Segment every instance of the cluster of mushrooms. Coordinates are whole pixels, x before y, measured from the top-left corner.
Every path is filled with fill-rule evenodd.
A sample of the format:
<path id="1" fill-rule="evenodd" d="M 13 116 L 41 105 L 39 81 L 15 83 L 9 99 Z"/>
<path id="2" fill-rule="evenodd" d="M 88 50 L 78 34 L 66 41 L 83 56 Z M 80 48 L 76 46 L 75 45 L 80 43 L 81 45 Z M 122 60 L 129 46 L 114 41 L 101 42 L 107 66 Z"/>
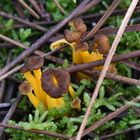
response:
<path id="1" fill-rule="evenodd" d="M 19 86 L 19 90 L 22 95 L 27 95 L 30 101 L 36 109 L 39 105 L 41 102 L 46 109 L 55 108 L 59 108 L 64 106 L 65 104 L 64 97 L 63 99 L 63 94 L 69 93 L 69 94 L 73 100 L 71 104 L 72 108 L 74 108 L 80 111 L 81 107 L 80 106 L 80 101 L 75 98 L 75 93 L 70 83 L 70 77 L 69 73 L 61 68 L 54 69 L 50 68 L 49 68 L 43 72 L 41 71 L 41 67 L 42 67 L 44 63 L 44 59 L 42 57 L 36 55 L 32 56 L 31 56 L 26 60 L 24 65 L 21 71 L 23 73 L 26 80 Z"/>
<path id="2" fill-rule="evenodd" d="M 80 111 L 81 109 L 81 102 L 75 95 L 74 89 L 72 87 L 70 81 L 70 74 L 65 70 L 61 68 L 57 68 L 55 69 L 49 68 L 43 72 L 42 73 L 41 68 L 44 64 L 44 59 L 39 56 L 30 56 L 25 62 L 25 64 L 21 71 L 23 73 L 26 80 L 19 86 L 19 90 L 22 95 L 27 95 L 30 101 L 36 109 L 38 107 L 39 103 L 43 103 L 43 104 L 46 109 L 54 108 L 59 108 L 65 106 L 65 103 L 64 99 L 63 94 L 69 94 L 72 99 L 71 107 L 76 109 Z M 73 64 L 79 64 L 86 63 L 98 60 L 103 59 L 104 55 L 104 54 L 108 53 L 110 46 L 109 40 L 107 36 L 102 34 L 95 35 L 94 40 L 92 43 L 82 42 L 81 41 L 87 30 L 87 28 L 84 22 L 81 18 L 76 18 L 69 22 L 71 29 L 72 30 L 65 30 L 64 33 L 64 38 L 56 41 L 51 44 L 50 46 L 51 50 L 53 50 L 62 45 L 65 44 L 69 45 L 72 49 L 72 60 Z M 114 64 L 111 64 L 110 67 L 109 71 L 113 70 L 117 71 Z M 86 77 L 85 75 L 81 73 L 77 73 L 77 77 L 78 76 L 82 79 Z M 103 66 L 98 66 L 100 67 L 93 68 L 96 69 L 101 70 Z M 92 50 L 90 53 L 89 50 L 89 45 Z"/>
<path id="3" fill-rule="evenodd" d="M 84 41 L 84 42 L 81 41 L 84 36 L 85 36 L 87 29 L 87 28 L 84 22 L 81 18 L 75 18 L 69 22 L 69 25 L 71 30 L 66 29 L 64 32 L 64 38 L 56 41 L 51 44 L 50 47 L 52 51 L 63 44 L 65 44 L 69 45 L 72 49 L 72 60 L 73 64 L 81 64 L 95 61 L 103 59 L 105 54 L 107 54 L 110 48 L 110 44 L 109 39 L 106 35 L 102 34 L 97 34 L 94 36 L 94 40 L 92 42 L 88 43 Z M 117 73 L 117 69 L 116 69 L 114 64 L 111 64 L 108 70 L 108 72 L 116 74 Z M 83 74 L 78 72 L 77 75 L 78 76 L 80 80 L 87 77 Z M 97 70 L 102 70 L 102 66 L 98 66 L 93 68 Z M 91 52 L 88 51 L 90 50 Z"/>

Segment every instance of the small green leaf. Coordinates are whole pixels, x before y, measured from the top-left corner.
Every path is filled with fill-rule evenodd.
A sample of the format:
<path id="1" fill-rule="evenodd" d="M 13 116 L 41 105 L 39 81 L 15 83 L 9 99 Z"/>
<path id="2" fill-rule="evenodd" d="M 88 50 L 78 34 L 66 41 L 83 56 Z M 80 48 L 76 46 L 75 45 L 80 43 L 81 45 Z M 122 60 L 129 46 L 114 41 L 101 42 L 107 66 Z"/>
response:
<path id="1" fill-rule="evenodd" d="M 5 25 L 6 30 L 11 30 L 14 22 L 13 23 L 13 19 L 11 19 L 7 21 Z"/>
<path id="2" fill-rule="evenodd" d="M 66 59 L 65 58 L 63 65 L 61 66 L 65 69 L 68 68 L 69 64 L 68 60 Z"/>
<path id="3" fill-rule="evenodd" d="M 87 108 L 91 100 L 91 98 L 88 93 L 85 92 L 84 95 L 84 103 Z"/>
<path id="4" fill-rule="evenodd" d="M 104 86 L 101 86 L 99 93 L 99 99 L 103 99 L 105 94 L 105 90 Z"/>
<path id="5" fill-rule="evenodd" d="M 103 104 L 109 109 L 113 111 L 115 111 L 115 107 L 110 103 L 107 102 Z"/>
<path id="6" fill-rule="evenodd" d="M 21 28 L 19 31 L 19 35 L 21 40 L 24 42 L 25 42 L 27 38 L 31 35 L 31 29 L 25 29 Z"/>

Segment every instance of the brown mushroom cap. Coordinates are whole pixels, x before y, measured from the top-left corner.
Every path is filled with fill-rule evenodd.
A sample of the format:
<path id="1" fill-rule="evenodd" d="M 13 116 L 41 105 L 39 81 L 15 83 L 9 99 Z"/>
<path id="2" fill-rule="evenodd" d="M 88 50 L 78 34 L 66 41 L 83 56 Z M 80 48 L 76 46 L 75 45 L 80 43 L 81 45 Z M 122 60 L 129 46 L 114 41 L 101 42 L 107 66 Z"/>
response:
<path id="1" fill-rule="evenodd" d="M 44 63 L 44 58 L 40 57 L 41 56 L 33 55 L 35 56 L 30 56 L 25 63 L 26 68 L 30 71 L 35 70 L 36 70 L 42 67 Z"/>
<path id="2" fill-rule="evenodd" d="M 27 72 L 28 70 L 25 65 L 21 68 L 20 72 L 23 73 Z"/>
<path id="3" fill-rule="evenodd" d="M 117 74 L 117 69 L 114 64 L 111 64 L 109 67 L 107 72 L 111 73 L 112 74 Z"/>
<path id="4" fill-rule="evenodd" d="M 84 22 L 81 18 L 73 18 L 75 19 L 71 20 L 69 24 L 74 27 L 75 31 L 78 32 L 84 33 L 87 29 L 87 28 Z"/>
<path id="5" fill-rule="evenodd" d="M 108 37 L 106 35 L 102 34 L 97 34 L 95 37 L 94 41 L 96 42 L 93 42 L 97 44 L 97 48 L 101 54 L 106 54 L 108 51 L 110 47 L 110 43 Z"/>
<path id="6" fill-rule="evenodd" d="M 32 88 L 30 84 L 26 81 L 25 81 L 19 85 L 19 91 L 21 94 L 22 95 L 26 95 L 33 90 L 32 89 Z"/>
<path id="7" fill-rule="evenodd" d="M 71 106 L 72 108 L 76 109 L 80 106 L 81 102 L 82 101 L 78 98 L 76 98 L 72 101 Z"/>
<path id="8" fill-rule="evenodd" d="M 84 42 L 79 42 L 81 41 L 77 42 L 76 41 L 76 45 L 75 50 L 78 51 L 85 51 L 89 49 L 88 43 Z"/>
<path id="9" fill-rule="evenodd" d="M 74 42 L 80 39 L 81 37 L 81 33 L 79 32 L 72 32 L 69 30 L 65 30 L 64 32 L 64 36 L 67 42 L 68 41 L 70 43 Z"/>
<path id="10" fill-rule="evenodd" d="M 68 88 L 70 84 L 70 76 L 68 72 L 60 68 L 56 69 L 52 69 L 51 68 L 47 69 L 42 75 L 41 80 L 43 90 L 52 97 L 55 98 L 56 98 L 62 97 L 63 94 L 67 92 L 68 92 Z M 53 78 L 54 76 L 57 81 L 58 86 L 56 86 L 53 80 Z"/>

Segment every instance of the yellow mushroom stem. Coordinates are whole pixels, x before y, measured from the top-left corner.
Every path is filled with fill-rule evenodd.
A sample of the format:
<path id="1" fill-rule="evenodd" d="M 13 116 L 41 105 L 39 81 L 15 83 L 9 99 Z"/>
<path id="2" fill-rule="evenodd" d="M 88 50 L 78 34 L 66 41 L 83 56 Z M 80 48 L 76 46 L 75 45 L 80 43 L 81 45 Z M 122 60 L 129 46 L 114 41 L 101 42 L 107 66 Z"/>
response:
<path id="1" fill-rule="evenodd" d="M 80 104 L 77 108 L 78 111 L 81 111 L 81 106 Z"/>
<path id="2" fill-rule="evenodd" d="M 75 92 L 71 85 L 69 87 L 69 93 L 72 98 L 74 98 L 75 94 Z"/>
<path id="3" fill-rule="evenodd" d="M 59 108 L 64 106 L 65 105 L 63 97 L 58 98 L 54 98 L 50 97 L 47 93 L 44 92 L 46 91 L 43 91 L 43 88 L 42 91 L 43 92 L 47 95 L 46 96 L 47 107 L 48 109 L 55 108 Z"/>
<path id="4" fill-rule="evenodd" d="M 28 92 L 30 93 L 27 93 L 27 95 L 30 101 L 33 105 L 36 109 L 37 108 L 39 104 L 39 99 L 36 97 L 35 96 L 32 92 Z"/>
<path id="5" fill-rule="evenodd" d="M 25 79 L 30 83 L 34 91 L 36 97 L 40 100 L 41 100 L 40 94 L 39 93 L 39 89 L 35 78 L 31 73 L 30 71 L 26 72 L 24 74 Z"/>
<path id="6" fill-rule="evenodd" d="M 75 43 L 70 43 L 65 40 L 65 39 L 62 39 L 58 40 L 52 43 L 51 43 L 50 47 L 52 51 L 53 50 L 61 46 L 61 44 L 64 45 L 62 44 L 67 44 L 71 46 L 71 47 L 75 47 L 74 46 Z"/>
<path id="7" fill-rule="evenodd" d="M 80 62 L 81 64 L 81 58 L 80 60 L 79 52 L 75 51 L 75 43 L 70 43 L 65 40 L 66 39 L 61 39 L 59 40 L 58 40 L 52 43 L 51 43 L 50 47 L 52 51 L 53 50 L 59 47 L 60 47 L 61 44 L 69 44 L 67 45 L 71 46 L 73 52 L 72 55 L 73 63 L 79 64 Z"/>
<path id="8" fill-rule="evenodd" d="M 39 95 L 40 100 L 42 101 L 44 106 L 47 107 L 46 97 L 46 93 L 42 92 L 41 79 L 42 74 L 41 69 L 36 69 L 38 70 L 33 70 L 33 71 L 37 85 L 38 85 Z"/>

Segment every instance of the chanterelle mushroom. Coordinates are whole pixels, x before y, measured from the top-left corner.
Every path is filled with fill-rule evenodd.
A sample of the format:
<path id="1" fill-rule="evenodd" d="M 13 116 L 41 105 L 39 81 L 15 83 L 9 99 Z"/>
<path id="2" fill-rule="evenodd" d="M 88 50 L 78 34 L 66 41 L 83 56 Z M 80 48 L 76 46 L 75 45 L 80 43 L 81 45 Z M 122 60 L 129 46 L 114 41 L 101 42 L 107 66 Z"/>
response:
<path id="1" fill-rule="evenodd" d="M 56 98 L 62 97 L 63 94 L 67 92 L 68 92 L 68 88 L 70 84 L 70 77 L 69 73 L 64 70 L 59 68 L 57 69 L 52 69 L 50 68 L 46 70 L 42 75 L 41 82 L 42 80 L 42 87 L 44 91 L 48 93 L 51 97 Z"/>
<path id="2" fill-rule="evenodd" d="M 26 68 L 30 71 L 37 70 L 41 68 L 44 64 L 44 58 L 41 57 L 36 55 L 32 55 L 34 56 L 30 56 L 25 63 Z"/>
<path id="3" fill-rule="evenodd" d="M 76 98 L 72 101 L 71 106 L 71 107 L 78 110 L 79 111 L 81 111 L 81 100 L 78 98 Z"/>
<path id="4" fill-rule="evenodd" d="M 94 49 L 98 49 L 98 50 L 101 54 L 105 54 L 108 53 L 109 49 L 110 49 L 110 45 L 109 40 L 107 36 L 103 34 L 99 34 L 95 35 L 94 43 L 93 48 Z"/>
<path id="5" fill-rule="evenodd" d="M 34 56 L 30 56 L 25 62 L 25 64 L 23 68 L 21 70 L 22 73 L 24 73 L 24 76 L 29 83 L 30 83 L 34 90 L 35 95 L 42 103 L 43 101 L 44 106 L 47 106 L 45 98 L 46 96 L 45 94 L 41 92 L 41 74 L 42 76 L 41 67 L 42 67 L 44 63 L 44 59 L 42 57 L 35 55 Z M 34 75 L 31 73 L 32 71 L 34 74 Z"/>
<path id="6" fill-rule="evenodd" d="M 20 83 L 19 89 L 19 93 L 20 91 L 21 95 L 27 95 L 30 101 L 34 106 L 36 108 L 37 108 L 39 104 L 39 100 L 32 92 L 32 87 L 29 82 L 25 81 L 21 84 Z"/>

